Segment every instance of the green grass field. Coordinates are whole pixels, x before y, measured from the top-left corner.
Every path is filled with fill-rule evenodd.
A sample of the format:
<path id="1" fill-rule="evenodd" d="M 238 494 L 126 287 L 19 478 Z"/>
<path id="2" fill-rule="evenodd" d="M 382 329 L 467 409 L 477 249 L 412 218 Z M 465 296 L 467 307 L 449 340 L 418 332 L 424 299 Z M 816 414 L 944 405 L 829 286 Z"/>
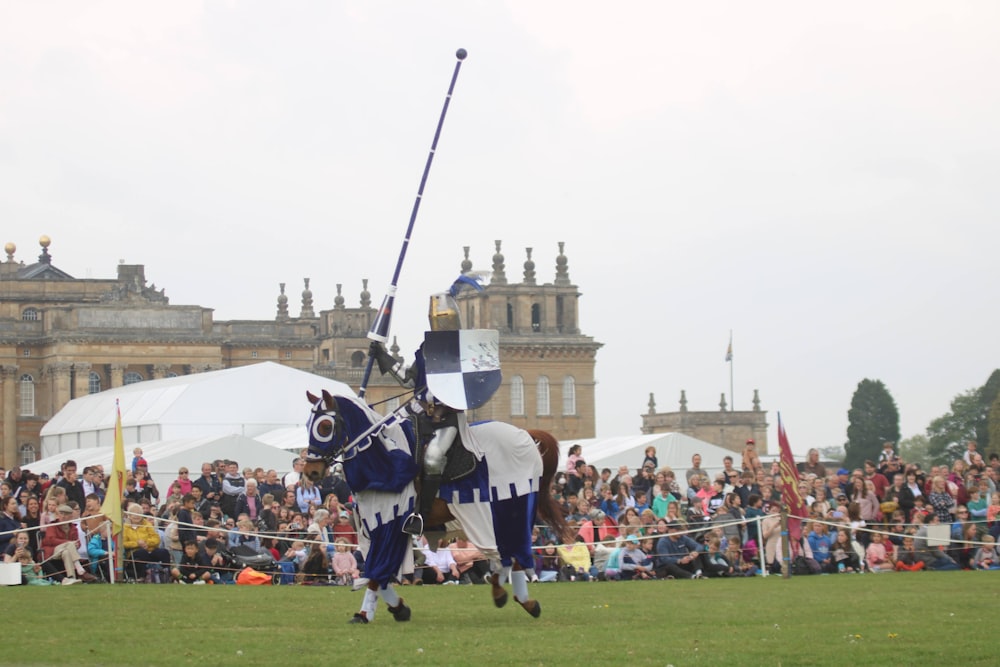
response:
<path id="1" fill-rule="evenodd" d="M 1000 643 L 994 631 L 1000 624 L 1000 572 L 925 573 L 722 580 L 534 584 L 530 590 L 544 605 L 541 619 L 533 619 L 512 600 L 503 610 L 492 607 L 487 586 L 407 587 L 399 589 L 414 612 L 411 622 L 396 623 L 381 604 L 375 620 L 369 625 L 348 625 L 363 595 L 337 587 L 276 587 L 137 585 L 80 585 L 68 587 L 13 587 L 0 589 L 6 620 L 3 624 L 3 664 L 180 665 L 675 665 L 997 665 Z"/>

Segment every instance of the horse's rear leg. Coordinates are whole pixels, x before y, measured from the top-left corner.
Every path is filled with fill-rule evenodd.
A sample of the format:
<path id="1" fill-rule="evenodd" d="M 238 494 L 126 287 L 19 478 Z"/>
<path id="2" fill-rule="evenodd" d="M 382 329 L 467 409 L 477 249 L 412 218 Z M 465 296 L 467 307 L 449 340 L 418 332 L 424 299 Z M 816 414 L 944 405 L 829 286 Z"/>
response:
<path id="1" fill-rule="evenodd" d="M 511 580 L 515 599 L 522 607 L 526 611 L 534 618 L 538 618 L 541 613 L 540 603 L 536 600 L 530 598 L 528 592 L 528 572 L 518 564 L 511 574 Z"/>

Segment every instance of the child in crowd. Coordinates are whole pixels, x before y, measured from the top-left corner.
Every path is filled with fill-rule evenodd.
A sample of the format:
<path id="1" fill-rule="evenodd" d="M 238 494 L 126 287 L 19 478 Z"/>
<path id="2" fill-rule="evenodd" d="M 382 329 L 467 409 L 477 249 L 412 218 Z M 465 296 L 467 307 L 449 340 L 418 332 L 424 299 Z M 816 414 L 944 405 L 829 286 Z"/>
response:
<path id="1" fill-rule="evenodd" d="M 871 541 L 866 551 L 866 558 L 868 567 L 871 572 L 892 571 L 895 567 L 892 553 L 888 551 L 883 534 L 876 532 L 871 535 Z"/>
<path id="2" fill-rule="evenodd" d="M 982 537 L 983 546 L 978 549 L 973 560 L 973 569 L 986 570 L 993 570 L 1000 569 L 1000 559 L 996 548 L 995 539 L 992 535 L 986 535 Z"/>
<path id="3" fill-rule="evenodd" d="M 357 562 L 351 552 L 351 546 L 347 540 L 341 537 L 335 540 L 336 549 L 331 564 L 335 578 L 335 584 L 349 586 L 353 584 L 354 579 L 359 578 L 360 574 L 357 566 Z"/>
<path id="4" fill-rule="evenodd" d="M 643 468 L 647 466 L 647 464 L 651 464 L 654 469 L 658 468 L 658 462 L 656 454 L 656 447 L 650 446 L 645 449 L 644 455 L 644 459 L 641 467 Z"/>
<path id="5" fill-rule="evenodd" d="M 183 555 L 180 562 L 170 571 L 175 582 L 187 584 L 205 583 L 211 579 L 210 565 L 199 552 L 197 541 L 190 540 L 183 544 Z"/>
<path id="6" fill-rule="evenodd" d="M 703 557 L 705 573 L 708 577 L 725 577 L 732 576 L 739 573 L 734 567 L 726 558 L 720 549 L 721 541 L 717 535 L 712 534 L 706 539 L 707 551 Z"/>
<path id="7" fill-rule="evenodd" d="M 141 447 L 135 447 L 133 450 L 133 458 L 131 462 L 131 468 L 133 475 L 137 470 L 137 464 L 139 460 L 143 458 L 143 451 Z"/>
<path id="8" fill-rule="evenodd" d="M 917 571 L 922 570 L 927 566 L 915 548 L 914 537 L 907 535 L 903 537 L 902 544 L 898 549 L 895 567 L 896 571 Z"/>

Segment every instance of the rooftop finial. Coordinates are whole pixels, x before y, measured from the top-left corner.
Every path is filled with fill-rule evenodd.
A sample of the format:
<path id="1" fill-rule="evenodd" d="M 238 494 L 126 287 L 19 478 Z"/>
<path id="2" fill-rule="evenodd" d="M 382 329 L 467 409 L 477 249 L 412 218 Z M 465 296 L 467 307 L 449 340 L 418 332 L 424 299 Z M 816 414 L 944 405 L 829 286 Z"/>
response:
<path id="1" fill-rule="evenodd" d="M 279 286 L 280 293 L 277 299 L 277 311 L 276 320 L 287 320 L 289 316 L 288 313 L 288 298 L 285 292 L 286 283 L 281 282 Z"/>
<path id="2" fill-rule="evenodd" d="M 507 281 L 505 273 L 505 267 L 504 263 L 505 259 L 501 251 L 501 240 L 495 240 L 496 253 L 493 256 L 493 273 L 491 283 L 494 284 L 507 284 Z"/>

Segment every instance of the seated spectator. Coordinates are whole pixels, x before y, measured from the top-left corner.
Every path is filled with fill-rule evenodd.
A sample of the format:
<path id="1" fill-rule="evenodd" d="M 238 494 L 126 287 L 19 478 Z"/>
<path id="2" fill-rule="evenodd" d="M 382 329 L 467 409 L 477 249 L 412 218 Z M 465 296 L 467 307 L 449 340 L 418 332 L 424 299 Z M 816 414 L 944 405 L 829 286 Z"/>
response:
<path id="1" fill-rule="evenodd" d="M 667 525 L 667 536 L 659 538 L 656 547 L 655 571 L 659 578 L 679 578 L 683 579 L 702 578 L 702 570 L 699 556 L 700 546 L 687 535 L 681 533 L 681 525 L 674 522 Z"/>
<path id="2" fill-rule="evenodd" d="M 895 570 L 895 564 L 893 554 L 886 548 L 884 536 L 881 533 L 877 532 L 871 535 L 871 541 L 866 551 L 866 560 L 869 570 L 873 572 L 890 571 Z"/>
<path id="3" fill-rule="evenodd" d="M 926 563 L 922 555 L 915 549 L 914 542 L 914 538 L 909 535 L 903 536 L 902 545 L 898 548 L 895 566 L 896 571 L 917 571 L 922 570 L 926 567 Z"/>
<path id="4" fill-rule="evenodd" d="M 995 570 L 1000 569 L 1000 558 L 996 546 L 994 537 L 991 535 L 986 535 L 982 537 L 983 545 L 979 547 L 973 560 L 973 568 L 979 570 Z"/>
<path id="5" fill-rule="evenodd" d="M 639 539 L 634 535 L 630 535 L 625 541 L 620 557 L 620 576 L 622 580 L 630 580 L 635 579 L 646 580 L 655 578 L 652 558 L 640 548 Z"/>
<path id="6" fill-rule="evenodd" d="M 458 568 L 460 583 L 469 584 L 481 584 L 485 583 L 490 574 L 489 562 L 483 553 L 465 539 L 456 539 L 454 543 L 449 547 L 452 552 L 452 556 Z"/>
<path id="7" fill-rule="evenodd" d="M 356 561 L 352 552 L 352 546 L 345 538 L 339 538 L 334 541 L 336 551 L 331 561 L 331 566 L 334 577 L 334 583 L 338 585 L 351 586 L 355 580 L 361 576 Z"/>
<path id="8" fill-rule="evenodd" d="M 863 566 L 861 558 L 853 546 L 850 534 L 849 529 L 845 528 L 839 528 L 835 536 L 834 542 L 831 548 L 831 558 L 835 567 L 838 572 L 859 573 L 863 571 Z"/>
<path id="9" fill-rule="evenodd" d="M 300 573 L 300 579 L 302 583 L 309 584 L 315 584 L 326 583 L 329 577 L 330 573 L 329 561 L 327 556 L 326 545 L 320 542 L 315 541 L 310 544 L 309 551 Z"/>
<path id="10" fill-rule="evenodd" d="M 425 564 L 422 575 L 423 584 L 457 584 L 460 576 L 457 565 L 446 542 L 441 540 L 436 551 L 432 551 L 427 544 L 426 538 L 422 538 L 423 545 L 422 552 Z"/>
<path id="11" fill-rule="evenodd" d="M 87 548 L 90 572 L 96 576 L 100 573 L 105 581 L 110 581 L 110 566 L 109 551 L 107 550 L 110 524 L 106 522 L 99 525 L 87 541 Z"/>
<path id="12" fill-rule="evenodd" d="M 707 538 L 706 543 L 706 551 L 702 558 L 704 566 L 704 570 L 708 577 L 728 577 L 739 573 L 734 567 L 726 558 L 720 549 L 721 541 L 717 536 L 712 535 Z"/>
<path id="13" fill-rule="evenodd" d="M 833 540 L 829 534 L 827 526 L 823 521 L 816 521 L 809 524 L 810 530 L 807 535 L 807 539 L 810 545 L 813 555 L 813 557 L 820 566 L 823 572 L 831 573 L 836 571 L 836 567 L 832 560 L 830 552 L 833 542 Z"/>
<path id="14" fill-rule="evenodd" d="M 561 570 L 559 553 L 558 555 L 554 541 L 549 540 L 535 556 L 535 569 L 539 582 L 554 582 L 559 579 L 560 571 Z"/>
<path id="15" fill-rule="evenodd" d="M 597 575 L 597 571 L 593 567 L 590 553 L 581 536 L 577 535 L 575 541 L 568 544 L 564 544 L 557 547 L 557 552 L 561 561 L 563 576 L 570 581 L 588 581 Z"/>
<path id="16" fill-rule="evenodd" d="M 42 567 L 50 574 L 61 576 L 73 580 L 79 579 L 85 582 L 91 582 L 96 581 L 96 577 L 85 570 L 81 562 L 78 545 L 80 540 L 78 531 L 72 521 L 74 511 L 71 506 L 63 504 L 57 508 L 59 525 L 50 525 L 46 528 L 44 537 L 41 544 L 45 563 Z M 57 565 L 56 561 L 61 561 L 62 569 Z"/>
<path id="17" fill-rule="evenodd" d="M 150 567 L 155 570 L 162 570 L 164 575 L 172 563 L 171 556 L 167 550 L 160 547 L 160 536 L 149 520 L 145 518 L 140 505 L 133 503 L 128 506 L 123 527 L 123 543 L 125 559 L 125 575 L 139 581 L 150 581 L 155 578 L 149 576 Z"/>
<path id="18" fill-rule="evenodd" d="M 175 582 L 186 584 L 205 583 L 211 580 L 211 567 L 209 563 L 199 552 L 197 541 L 190 540 L 184 543 L 182 560 L 171 570 L 171 576 Z"/>

